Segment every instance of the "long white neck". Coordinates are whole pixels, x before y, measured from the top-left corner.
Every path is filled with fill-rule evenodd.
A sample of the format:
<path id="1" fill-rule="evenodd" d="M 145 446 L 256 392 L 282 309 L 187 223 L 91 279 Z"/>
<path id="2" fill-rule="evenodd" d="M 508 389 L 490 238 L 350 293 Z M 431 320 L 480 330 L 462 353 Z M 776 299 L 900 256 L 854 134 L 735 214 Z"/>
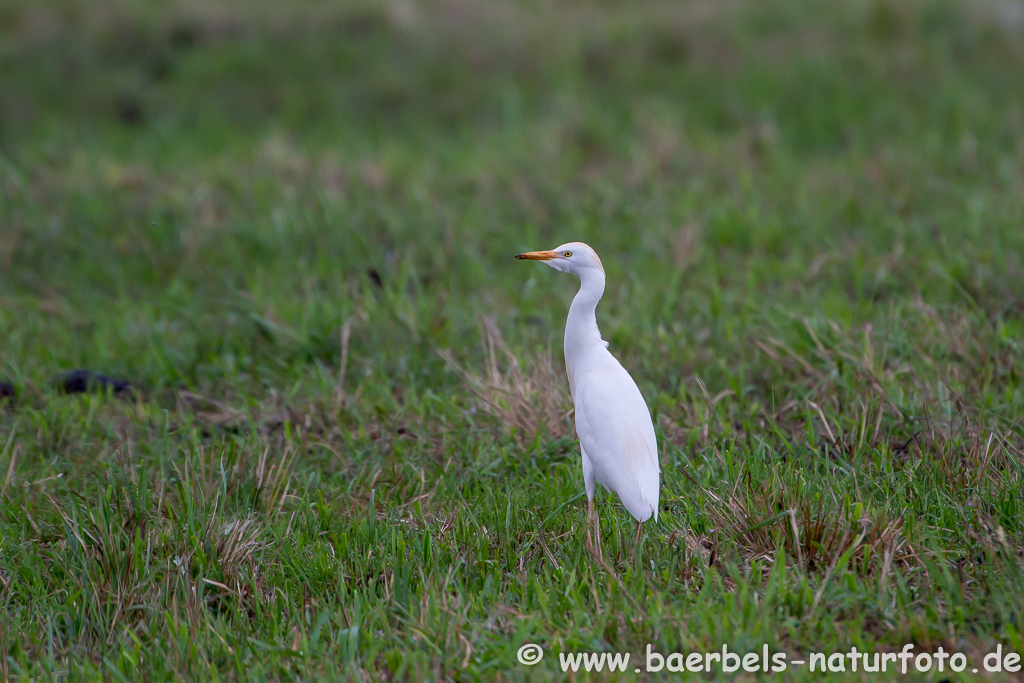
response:
<path id="1" fill-rule="evenodd" d="M 606 279 L 602 270 L 595 268 L 588 268 L 580 274 L 581 286 L 570 307 L 565 328 L 564 347 L 567 362 L 571 364 L 580 354 L 593 347 L 604 347 L 596 320 L 596 308 L 605 290 Z"/>

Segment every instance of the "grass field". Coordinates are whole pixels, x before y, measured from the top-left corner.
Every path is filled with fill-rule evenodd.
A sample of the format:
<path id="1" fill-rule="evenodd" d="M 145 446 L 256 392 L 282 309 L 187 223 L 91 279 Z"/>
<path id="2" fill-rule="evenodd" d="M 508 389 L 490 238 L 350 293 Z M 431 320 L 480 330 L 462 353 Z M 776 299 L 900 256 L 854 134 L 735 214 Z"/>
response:
<path id="1" fill-rule="evenodd" d="M 561 680 L 557 652 L 679 652 L 785 650 L 792 659 L 813 651 L 962 651 L 975 668 L 996 645 L 1024 655 L 1024 6 L 1018 1 L 921 2 L 917 0 L 618 2 L 440 0 L 351 3 L 173 0 L 3 0 L 0 4 L 0 376 L 18 391 L 0 405 L 0 679 Z M 587 240 L 603 257 L 610 283 L 598 315 L 604 337 L 638 382 L 653 412 L 662 454 L 662 511 L 635 548 L 632 520 L 614 496 L 599 491 L 606 565 L 584 550 L 585 499 L 561 356 L 562 325 L 576 282 L 512 254 Z M 79 367 L 130 379 L 134 395 L 57 393 L 52 380 Z M 520 665 L 516 650 L 529 641 L 546 649 L 539 666 Z M 965 673 L 919 675 L 924 680 L 974 680 Z M 892 680 L 891 676 L 847 672 L 849 680 Z M 795 667 L 778 679 L 822 678 Z"/>

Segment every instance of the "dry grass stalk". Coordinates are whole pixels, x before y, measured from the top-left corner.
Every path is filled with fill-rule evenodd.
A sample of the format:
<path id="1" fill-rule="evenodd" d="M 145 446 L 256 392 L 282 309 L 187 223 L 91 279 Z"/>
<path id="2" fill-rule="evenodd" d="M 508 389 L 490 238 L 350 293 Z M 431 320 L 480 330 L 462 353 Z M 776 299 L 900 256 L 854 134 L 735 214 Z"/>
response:
<path id="1" fill-rule="evenodd" d="M 347 398 L 345 392 L 345 384 L 348 364 L 352 322 L 352 318 L 350 317 L 344 321 L 340 331 L 340 341 L 341 355 L 336 396 L 337 407 L 341 408 L 345 406 L 347 402 Z"/>
<path id="2" fill-rule="evenodd" d="M 241 581 L 245 568 L 254 566 L 256 554 L 263 544 L 259 541 L 260 527 L 252 518 L 237 519 L 224 525 L 211 518 L 207 532 L 212 539 L 216 554 L 225 579 L 236 594 L 242 595 L 243 590 Z"/>
<path id="3" fill-rule="evenodd" d="M 731 538 L 736 553 L 746 561 L 761 559 L 772 563 L 778 550 L 777 535 L 780 529 L 785 533 L 783 548 L 788 556 L 797 560 L 798 566 L 809 572 L 825 571 L 827 576 L 834 569 L 838 559 L 850 550 L 849 566 L 865 577 L 874 574 L 880 569 L 889 573 L 895 564 L 907 567 L 914 555 L 902 534 L 903 520 L 899 518 L 891 519 L 882 514 L 854 519 L 839 509 L 826 507 L 824 499 L 814 506 L 810 500 L 787 504 L 785 492 L 780 482 L 739 484 L 744 478 L 738 478 L 736 486 L 724 496 L 717 495 L 688 476 L 708 502 L 706 511 L 722 538 Z M 881 566 L 871 558 L 882 558 Z"/>
<path id="4" fill-rule="evenodd" d="M 2 485 L 0 485 L 0 497 L 4 494 L 13 478 L 18 457 L 21 451 L 21 444 L 19 443 L 14 445 L 14 447 L 11 451 L 6 472 Z M 12 431 L 12 441 L 14 434 Z"/>
<path id="5" fill-rule="evenodd" d="M 496 418 L 503 427 L 513 432 L 520 443 L 543 431 L 556 438 L 566 436 L 571 432 L 566 420 L 571 411 L 569 398 L 565 389 L 566 381 L 549 352 L 542 351 L 522 362 L 509 350 L 493 318 L 484 318 L 483 323 L 483 338 L 486 363 L 481 373 L 471 372 L 458 363 L 449 350 L 439 351 L 440 355 L 463 379 L 468 387 L 480 401 L 485 412 Z"/>
<path id="6" fill-rule="evenodd" d="M 277 463 L 269 462 L 270 447 L 265 448 L 258 458 L 255 472 L 257 495 L 264 500 L 265 510 L 269 515 L 276 508 L 278 512 L 282 509 L 290 488 L 290 469 L 299 450 L 288 444 Z"/>

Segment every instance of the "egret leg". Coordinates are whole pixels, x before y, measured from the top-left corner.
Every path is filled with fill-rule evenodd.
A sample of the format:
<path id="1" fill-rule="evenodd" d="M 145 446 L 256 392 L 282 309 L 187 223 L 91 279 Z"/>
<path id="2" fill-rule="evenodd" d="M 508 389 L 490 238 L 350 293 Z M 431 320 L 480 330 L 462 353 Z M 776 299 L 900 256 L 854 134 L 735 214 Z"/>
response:
<path id="1" fill-rule="evenodd" d="M 603 562 L 603 556 L 599 523 L 599 516 L 594 506 L 593 497 L 588 500 L 588 523 L 587 538 L 590 551 L 594 554 L 599 562 Z"/>
<path id="2" fill-rule="evenodd" d="M 636 531 L 635 542 L 638 546 L 641 538 L 641 522 L 637 519 L 636 526 Z"/>
<path id="3" fill-rule="evenodd" d="M 588 546 L 592 548 L 593 546 L 592 523 L 594 512 L 593 498 L 588 498 L 588 505 L 586 529 L 586 538 Z"/>

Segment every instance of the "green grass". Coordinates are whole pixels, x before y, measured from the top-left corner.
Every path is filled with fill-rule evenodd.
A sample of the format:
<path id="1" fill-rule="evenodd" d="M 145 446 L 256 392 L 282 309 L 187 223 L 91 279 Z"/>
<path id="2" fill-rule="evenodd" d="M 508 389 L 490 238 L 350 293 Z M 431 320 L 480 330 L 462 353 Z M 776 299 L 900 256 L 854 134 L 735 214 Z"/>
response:
<path id="1" fill-rule="evenodd" d="M 1024 654 L 1024 385 L 1024 27 L 1017 2 L 799 1 L 644 3 L 429 1 L 368 4 L 5 0 L 0 12 L 0 369 L 20 394 L 0 407 L 0 669 L 5 679 L 562 680 L 555 653 L 586 650 L 644 652 L 781 649 L 790 653 L 959 649 L 977 666 L 994 645 Z M 603 256 L 610 282 L 598 315 L 603 334 L 649 400 L 662 449 L 662 512 L 634 548 L 632 520 L 613 496 L 599 491 L 606 567 L 585 551 L 583 485 L 561 364 L 561 332 L 574 281 L 511 255 L 572 240 L 586 240 Z M 78 366 L 131 378 L 137 398 L 56 394 L 51 379 Z M 546 659 L 531 669 L 515 660 L 522 643 L 542 643 Z"/>

